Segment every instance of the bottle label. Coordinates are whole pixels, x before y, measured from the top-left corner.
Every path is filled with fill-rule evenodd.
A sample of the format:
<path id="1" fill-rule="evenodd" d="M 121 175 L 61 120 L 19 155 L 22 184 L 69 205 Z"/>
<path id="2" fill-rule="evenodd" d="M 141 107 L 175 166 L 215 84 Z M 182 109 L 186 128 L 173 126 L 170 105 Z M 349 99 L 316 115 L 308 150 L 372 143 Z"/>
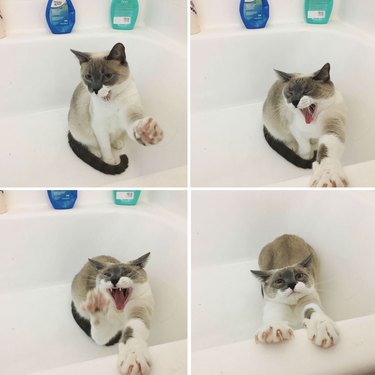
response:
<path id="1" fill-rule="evenodd" d="M 113 23 L 117 25 L 127 25 L 131 24 L 131 17 L 120 17 L 116 16 L 118 17 L 113 17 Z"/>
<path id="2" fill-rule="evenodd" d="M 51 8 L 58 8 L 64 5 L 65 3 L 66 5 L 66 0 L 53 0 L 51 4 Z"/>
<path id="3" fill-rule="evenodd" d="M 117 192 L 116 197 L 117 199 L 122 200 L 133 200 L 134 198 L 134 192 Z"/>
<path id="4" fill-rule="evenodd" d="M 248 20 L 254 20 L 254 21 L 258 20 L 262 20 L 263 16 L 262 0 L 245 0 L 244 3 L 244 18 Z"/>
<path id="5" fill-rule="evenodd" d="M 316 10 L 312 11 L 308 11 L 308 18 L 315 19 L 324 19 L 326 15 L 326 12 L 323 10 Z"/>

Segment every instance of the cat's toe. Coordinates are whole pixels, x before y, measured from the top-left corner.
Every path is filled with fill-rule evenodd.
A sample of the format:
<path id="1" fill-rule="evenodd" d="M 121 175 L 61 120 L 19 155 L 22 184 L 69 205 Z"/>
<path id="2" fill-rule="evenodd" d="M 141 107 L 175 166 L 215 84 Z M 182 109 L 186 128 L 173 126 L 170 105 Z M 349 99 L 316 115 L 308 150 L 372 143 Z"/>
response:
<path id="1" fill-rule="evenodd" d="M 313 162 L 313 174 L 310 182 L 310 186 L 315 187 L 321 187 L 325 188 L 329 187 L 346 187 L 349 185 L 347 177 L 339 161 L 331 158 L 324 158 L 321 163 Z"/>
<path id="2" fill-rule="evenodd" d="M 151 367 L 150 362 L 150 358 L 148 350 L 147 345 L 144 341 L 137 339 L 133 338 L 128 340 L 126 344 L 120 343 L 119 347 L 118 368 L 121 375 L 149 375 Z"/>
<path id="3" fill-rule="evenodd" d="M 164 135 L 163 131 L 157 123 L 155 119 L 151 118 L 147 118 L 140 120 L 140 124 L 136 127 L 134 133 L 136 140 L 140 143 L 144 145 L 154 145 L 158 143 L 163 139 Z"/>
<path id="4" fill-rule="evenodd" d="M 275 324 L 268 325 L 259 330 L 255 336 L 255 341 L 258 343 L 270 344 L 271 343 L 279 343 L 290 339 L 294 337 L 293 330 L 285 323 L 277 323 Z"/>
<path id="5" fill-rule="evenodd" d="M 117 150 L 121 150 L 124 147 L 125 143 L 122 139 L 118 139 L 116 140 L 111 144 L 113 148 Z"/>
<path id="6" fill-rule="evenodd" d="M 81 308 L 91 314 L 94 314 L 100 312 L 106 312 L 108 308 L 109 302 L 109 301 L 102 292 L 98 289 L 94 289 L 90 291 L 89 291 L 87 295 L 86 300 L 81 306 Z"/>
<path id="7" fill-rule="evenodd" d="M 311 319 L 305 319 L 304 324 L 307 330 L 307 335 L 310 340 L 316 345 L 323 348 L 328 348 L 336 344 L 339 338 L 338 333 L 336 329 L 332 320 L 323 316 L 323 317 L 313 315 Z"/>

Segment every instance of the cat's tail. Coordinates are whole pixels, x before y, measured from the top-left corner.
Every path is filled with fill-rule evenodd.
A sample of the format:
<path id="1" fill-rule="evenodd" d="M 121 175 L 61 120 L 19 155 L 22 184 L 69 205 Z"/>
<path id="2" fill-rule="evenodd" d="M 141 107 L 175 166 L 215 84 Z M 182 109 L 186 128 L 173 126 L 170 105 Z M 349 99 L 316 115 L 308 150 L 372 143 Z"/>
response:
<path id="1" fill-rule="evenodd" d="M 312 159 L 308 160 L 302 158 L 292 150 L 289 148 L 282 142 L 274 138 L 269 132 L 265 126 L 263 126 L 264 137 L 269 145 L 274 150 L 287 160 L 296 166 L 300 168 L 307 169 L 311 169 L 314 161 L 316 161 L 316 150 Z"/>
<path id="2" fill-rule="evenodd" d="M 113 175 L 121 174 L 127 169 L 128 165 L 128 157 L 124 154 L 120 156 L 120 163 L 116 165 L 112 165 L 104 162 L 102 159 L 91 153 L 87 147 L 79 142 L 73 138 L 72 134 L 69 131 L 68 136 L 68 141 L 70 146 L 73 151 L 79 158 L 92 167 L 97 170 L 103 173 Z"/>

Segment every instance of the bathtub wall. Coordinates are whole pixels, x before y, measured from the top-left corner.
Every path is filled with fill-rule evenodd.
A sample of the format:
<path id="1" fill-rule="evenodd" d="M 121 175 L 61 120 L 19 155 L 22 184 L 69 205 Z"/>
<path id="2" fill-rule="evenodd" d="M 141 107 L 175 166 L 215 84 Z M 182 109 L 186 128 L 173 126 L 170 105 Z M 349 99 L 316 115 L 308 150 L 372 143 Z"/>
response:
<path id="1" fill-rule="evenodd" d="M 181 42 L 186 41 L 186 17 L 187 7 L 184 1 L 176 0 L 139 0 L 140 10 L 136 28 L 145 26 L 150 27 L 168 35 L 169 37 L 178 39 Z M 6 29 L 8 34 L 21 33 L 43 32 L 49 30 L 45 20 L 45 12 L 47 0 L 1 0 L 0 4 L 5 20 Z M 76 11 L 76 23 L 74 31 L 96 29 L 108 29 L 110 26 L 110 8 L 111 0 L 72 0 Z"/>
<path id="2" fill-rule="evenodd" d="M 219 7 L 217 0 L 195 0 L 200 17 L 200 21 L 203 28 L 217 28 L 242 26 L 242 23 L 239 12 L 239 6 L 240 0 L 221 0 Z M 269 24 L 278 24 L 287 23 L 304 22 L 304 0 L 268 0 L 270 7 L 270 15 Z M 347 0 L 335 0 L 335 5 L 331 17 L 333 20 L 338 18 L 338 12 L 341 6 L 341 3 Z"/>
<path id="3" fill-rule="evenodd" d="M 372 34 L 375 34 L 375 25 L 373 16 L 375 13 L 375 2 L 372 0 L 361 0 L 360 2 L 357 0 L 342 0 L 340 5 L 339 14 L 340 19 L 344 22 L 352 25 Z"/>
<path id="4" fill-rule="evenodd" d="M 140 205 L 152 205 L 178 216 L 187 218 L 187 199 L 186 192 L 182 191 L 167 191 L 163 190 L 153 191 L 154 190 L 147 191 L 142 191 L 138 203 Z M 51 205 L 48 199 L 47 192 L 43 190 L 27 191 L 5 191 L 6 203 L 9 212 L 28 210 L 29 211 L 43 209 L 52 209 Z M 113 200 L 113 194 L 111 190 L 79 190 L 75 207 L 82 207 L 96 205 L 114 205 Z M 127 206 L 123 206 L 125 211 Z"/>
<path id="5" fill-rule="evenodd" d="M 221 0 L 219 7 L 216 0 L 195 0 L 200 17 L 201 26 L 205 29 L 209 29 L 227 27 L 242 27 L 242 23 L 239 12 L 239 6 L 240 0 Z M 373 15 L 375 11 L 375 2 L 371 0 L 361 0 L 359 5 L 357 0 L 335 0 L 331 20 L 338 20 L 347 23 L 371 33 L 375 33 L 375 25 L 373 21 Z M 304 23 L 304 0 L 268 0 L 270 7 L 270 18 L 268 24 L 270 25 L 292 23 Z"/>

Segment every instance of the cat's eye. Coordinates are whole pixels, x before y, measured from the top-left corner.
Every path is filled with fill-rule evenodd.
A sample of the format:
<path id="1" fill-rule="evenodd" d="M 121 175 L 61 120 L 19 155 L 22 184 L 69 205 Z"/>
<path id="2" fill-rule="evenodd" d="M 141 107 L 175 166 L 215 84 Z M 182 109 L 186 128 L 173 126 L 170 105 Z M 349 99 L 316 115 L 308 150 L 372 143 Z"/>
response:
<path id="1" fill-rule="evenodd" d="M 90 74 L 86 74 L 85 77 L 85 79 L 90 80 L 92 79 L 92 75 Z"/>
<path id="2" fill-rule="evenodd" d="M 300 281 L 304 279 L 305 278 L 305 274 L 301 273 L 297 273 L 295 277 L 297 281 Z"/>
<path id="3" fill-rule="evenodd" d="M 106 273 L 105 271 L 104 276 L 109 277 L 113 276 L 110 274 L 112 273 L 107 272 Z"/>
<path id="4" fill-rule="evenodd" d="M 284 280 L 282 279 L 277 279 L 274 283 L 275 285 L 280 286 L 284 284 Z"/>
<path id="5" fill-rule="evenodd" d="M 113 74 L 111 73 L 106 73 L 105 75 L 104 73 L 104 78 L 108 80 L 112 78 L 113 76 Z"/>

